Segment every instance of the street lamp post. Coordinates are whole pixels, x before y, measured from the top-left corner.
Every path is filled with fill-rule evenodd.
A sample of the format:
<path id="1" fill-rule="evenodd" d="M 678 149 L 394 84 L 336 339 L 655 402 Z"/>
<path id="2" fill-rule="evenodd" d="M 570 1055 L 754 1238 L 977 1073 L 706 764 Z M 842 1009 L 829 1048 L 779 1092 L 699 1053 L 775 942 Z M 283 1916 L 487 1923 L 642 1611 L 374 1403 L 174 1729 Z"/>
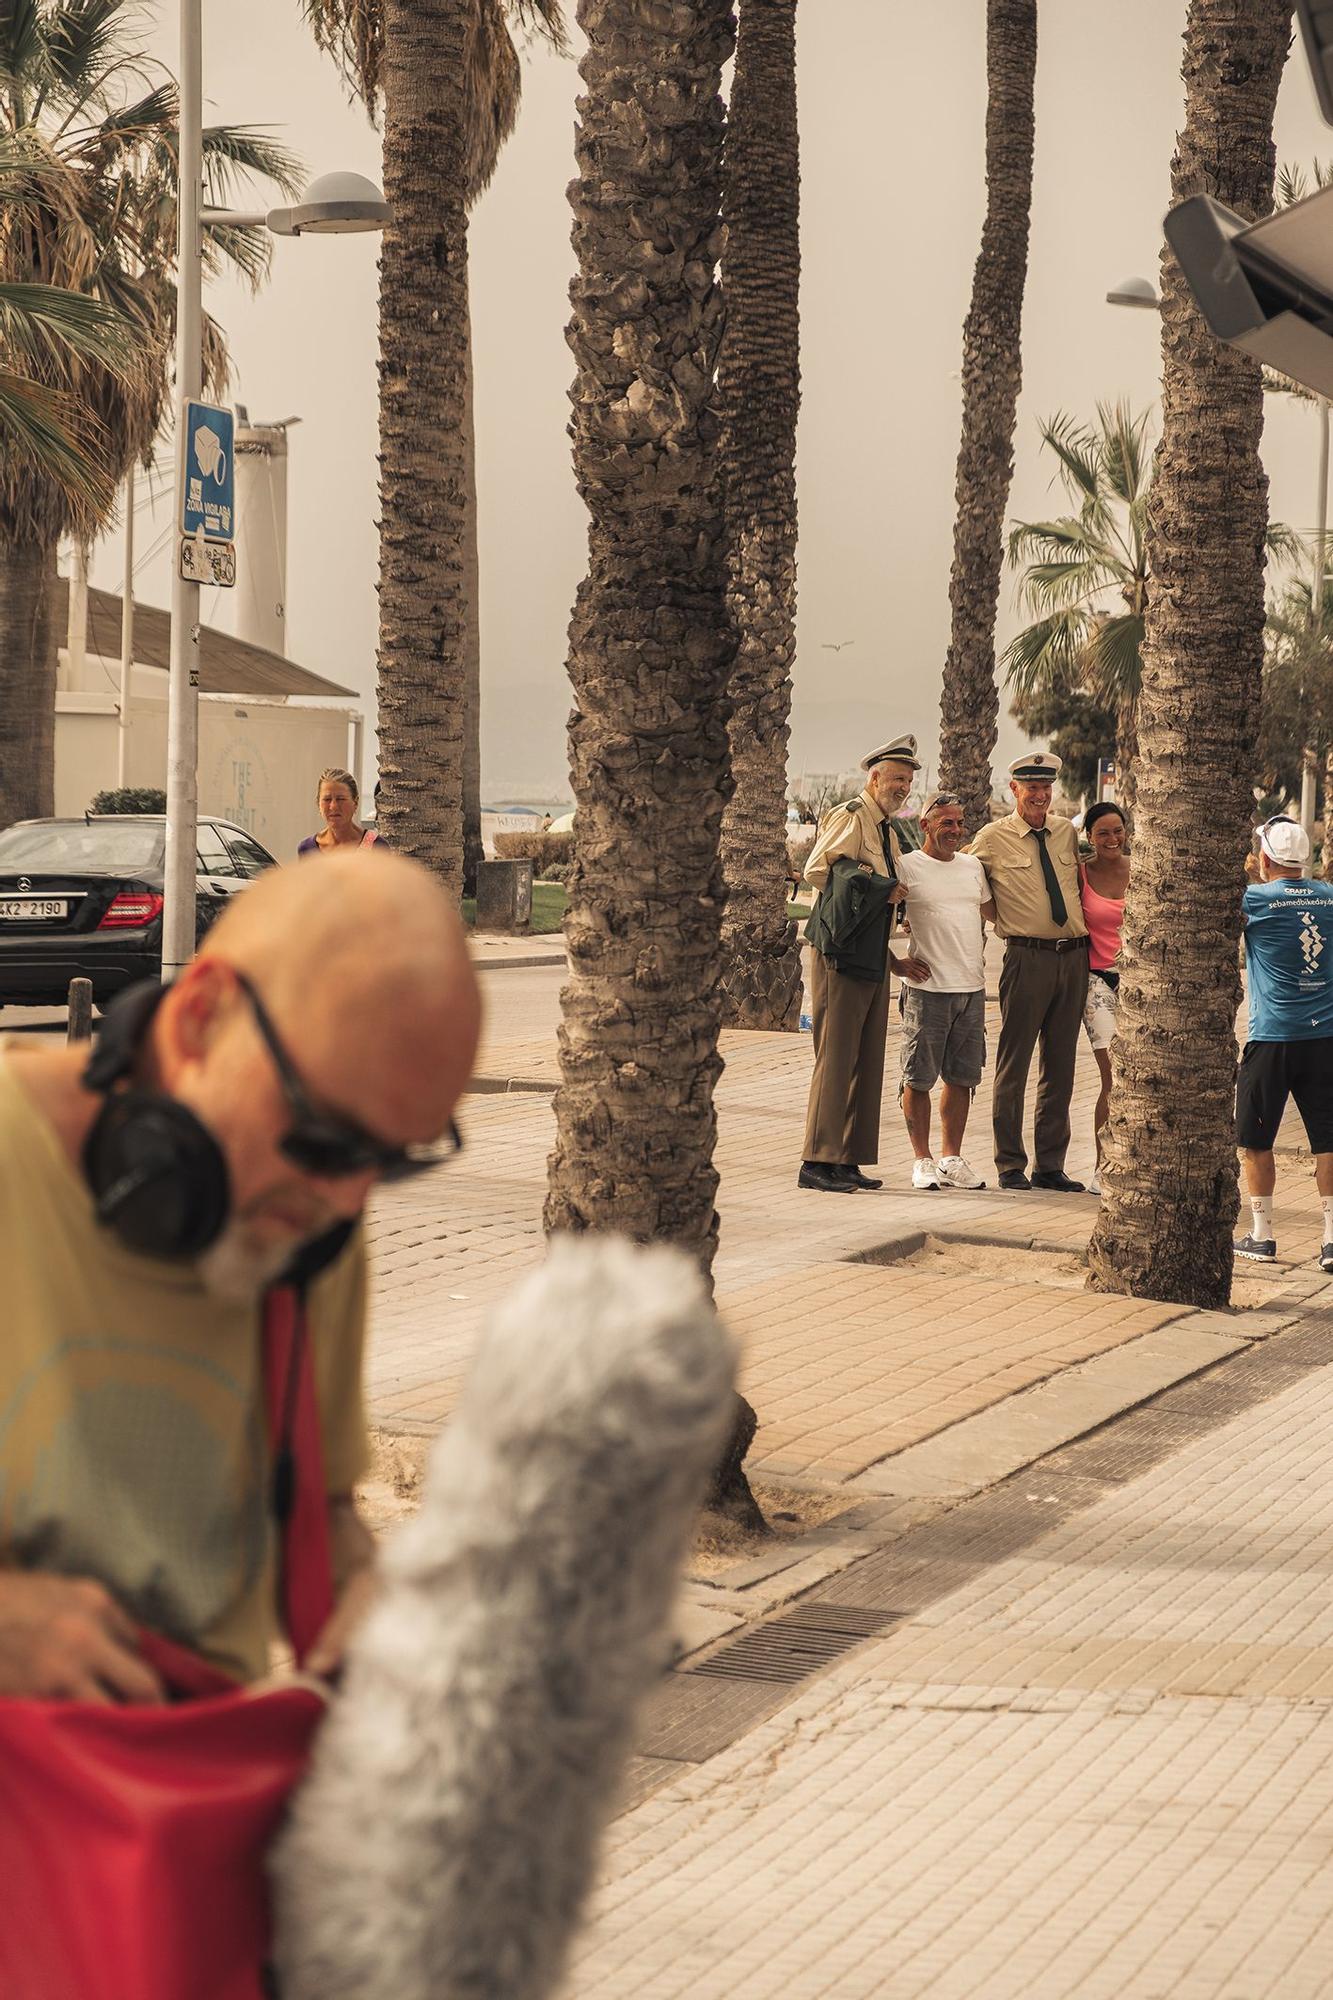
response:
<path id="1" fill-rule="evenodd" d="M 179 548 L 183 496 L 186 491 L 187 404 L 200 398 L 202 385 L 202 227 L 205 220 L 266 227 L 278 235 L 356 233 L 383 228 L 390 212 L 379 189 L 361 175 L 339 172 L 318 178 L 295 206 L 252 214 L 203 208 L 202 0 L 180 0 L 179 156 L 175 422 L 176 481 L 173 499 L 173 559 L 168 699 L 166 829 L 162 977 L 169 981 L 186 965 L 195 947 L 198 726 L 199 583 L 184 580 Z"/>

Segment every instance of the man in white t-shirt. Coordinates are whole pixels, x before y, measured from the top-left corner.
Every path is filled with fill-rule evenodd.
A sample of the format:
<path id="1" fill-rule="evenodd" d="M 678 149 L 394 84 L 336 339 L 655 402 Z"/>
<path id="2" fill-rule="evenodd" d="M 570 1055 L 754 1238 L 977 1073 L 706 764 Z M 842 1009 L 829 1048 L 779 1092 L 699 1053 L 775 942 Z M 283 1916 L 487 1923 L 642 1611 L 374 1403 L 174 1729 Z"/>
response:
<path id="1" fill-rule="evenodd" d="M 930 966 L 929 977 L 900 991 L 903 1028 L 901 1047 L 901 1100 L 914 1154 L 912 1187 L 976 1189 L 985 1185 L 962 1156 L 962 1143 L 973 1094 L 980 1081 L 985 1059 L 984 922 L 996 915 L 985 872 L 975 857 L 958 851 L 967 836 L 962 805 L 957 795 L 939 791 L 928 800 L 922 812 L 923 848 L 900 858 L 897 875 L 907 892 L 906 913 L 913 954 Z M 931 1151 L 931 1090 L 940 1079 L 943 1149 L 937 1162 Z"/>

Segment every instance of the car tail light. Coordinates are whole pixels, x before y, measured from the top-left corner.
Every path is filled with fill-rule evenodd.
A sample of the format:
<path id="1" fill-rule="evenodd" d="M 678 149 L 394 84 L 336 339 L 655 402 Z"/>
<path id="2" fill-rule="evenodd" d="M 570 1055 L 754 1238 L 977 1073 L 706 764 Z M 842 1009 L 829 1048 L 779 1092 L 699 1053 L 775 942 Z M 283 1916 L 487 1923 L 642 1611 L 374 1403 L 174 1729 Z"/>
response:
<path id="1" fill-rule="evenodd" d="M 137 928 L 146 926 L 155 920 L 163 910 L 164 898 L 152 891 L 121 891 L 115 897 L 100 920 L 98 928 Z"/>

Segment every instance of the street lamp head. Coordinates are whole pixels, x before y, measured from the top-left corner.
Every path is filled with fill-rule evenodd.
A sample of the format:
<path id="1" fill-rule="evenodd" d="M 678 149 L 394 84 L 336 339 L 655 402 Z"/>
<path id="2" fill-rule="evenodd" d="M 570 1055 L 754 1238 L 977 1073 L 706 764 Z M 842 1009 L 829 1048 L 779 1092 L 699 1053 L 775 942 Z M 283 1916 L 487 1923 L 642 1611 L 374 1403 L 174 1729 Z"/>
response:
<path id="1" fill-rule="evenodd" d="M 275 234 L 288 235 L 367 232 L 382 229 L 392 213 L 379 187 L 365 176 L 348 172 L 335 172 L 317 177 L 294 207 L 269 211 L 266 225 Z"/>
<path id="2" fill-rule="evenodd" d="M 1112 305 L 1159 311 L 1161 302 L 1156 289 L 1150 280 L 1142 277 L 1128 277 L 1107 292 L 1106 301 Z"/>

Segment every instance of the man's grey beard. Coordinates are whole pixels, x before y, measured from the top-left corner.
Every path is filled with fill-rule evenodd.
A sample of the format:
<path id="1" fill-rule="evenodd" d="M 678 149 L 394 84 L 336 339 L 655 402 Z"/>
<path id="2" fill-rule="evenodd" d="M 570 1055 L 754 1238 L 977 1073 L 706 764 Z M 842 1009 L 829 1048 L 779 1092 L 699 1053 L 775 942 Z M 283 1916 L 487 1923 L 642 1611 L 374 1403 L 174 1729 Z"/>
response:
<path id="1" fill-rule="evenodd" d="M 211 1296 L 229 1304 L 249 1305 L 257 1301 L 291 1261 L 301 1245 L 297 1242 L 258 1246 L 248 1239 L 243 1224 L 231 1223 L 217 1241 L 197 1259 L 197 1269 L 205 1288 Z"/>

